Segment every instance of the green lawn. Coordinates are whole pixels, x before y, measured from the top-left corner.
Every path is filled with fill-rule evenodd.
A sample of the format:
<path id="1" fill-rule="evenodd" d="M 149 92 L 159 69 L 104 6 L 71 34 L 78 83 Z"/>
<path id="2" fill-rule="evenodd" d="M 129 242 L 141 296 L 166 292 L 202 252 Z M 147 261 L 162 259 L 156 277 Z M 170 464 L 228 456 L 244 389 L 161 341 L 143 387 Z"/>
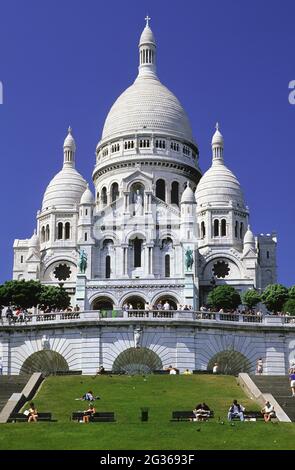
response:
<path id="1" fill-rule="evenodd" d="M 227 376 L 196 375 L 190 376 L 134 376 L 103 376 L 93 379 L 89 376 L 71 377 L 50 377 L 44 382 L 34 400 L 39 411 L 51 411 L 57 423 L 12 423 L 0 425 L 0 449 L 118 449 L 162 450 L 167 449 L 186 450 L 217 449 L 295 449 L 295 425 L 286 423 L 241 422 L 228 423 L 226 417 L 228 408 L 234 398 L 238 399 L 247 409 L 260 409 L 257 405 L 245 396 L 233 377 Z M 96 402 L 97 411 L 115 411 L 117 423 L 94 423 L 86 424 L 69 421 L 71 412 L 85 409 L 86 403 L 74 400 L 89 389 L 102 398 Z M 199 401 L 205 401 L 215 412 L 215 418 L 203 423 L 189 422 L 170 422 L 172 410 L 191 410 Z M 140 407 L 149 407 L 149 422 L 140 422 Z"/>

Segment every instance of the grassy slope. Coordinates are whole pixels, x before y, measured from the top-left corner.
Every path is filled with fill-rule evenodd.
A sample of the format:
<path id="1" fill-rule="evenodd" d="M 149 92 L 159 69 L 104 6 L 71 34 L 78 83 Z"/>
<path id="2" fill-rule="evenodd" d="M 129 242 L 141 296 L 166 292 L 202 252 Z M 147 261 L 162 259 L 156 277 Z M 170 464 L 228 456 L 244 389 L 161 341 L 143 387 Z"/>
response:
<path id="1" fill-rule="evenodd" d="M 258 409 L 257 405 L 245 397 L 233 378 L 228 376 L 195 376 L 152 376 L 142 377 L 110 376 L 98 377 L 94 380 L 90 377 L 52 377 L 45 381 L 34 401 L 39 411 L 51 411 L 58 423 L 20 423 L 0 425 L 0 449 L 198 449 L 295 449 L 295 424 L 252 422 L 235 422 L 233 427 L 226 420 L 227 410 L 233 398 L 237 398 L 249 409 Z M 96 402 L 97 411 L 116 411 L 117 423 L 91 423 L 87 425 L 68 421 L 72 411 L 85 409 L 85 403 L 74 400 L 89 389 L 102 398 Z M 196 403 L 205 400 L 215 411 L 215 419 L 205 423 L 180 422 L 182 423 L 169 422 L 172 410 L 188 410 L 193 408 Z M 139 418 L 142 405 L 150 408 L 148 423 L 142 423 Z"/>

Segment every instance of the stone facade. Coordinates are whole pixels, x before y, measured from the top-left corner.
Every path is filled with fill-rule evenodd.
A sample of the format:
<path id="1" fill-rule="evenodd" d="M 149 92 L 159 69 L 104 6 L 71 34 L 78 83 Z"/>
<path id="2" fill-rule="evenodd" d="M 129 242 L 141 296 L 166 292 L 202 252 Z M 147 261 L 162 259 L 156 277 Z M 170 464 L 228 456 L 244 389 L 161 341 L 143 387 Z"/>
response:
<path id="1" fill-rule="evenodd" d="M 193 137 L 188 117 L 177 98 L 160 81 L 156 72 L 156 42 L 148 23 L 142 33 L 139 44 L 139 71 L 135 82 L 116 100 L 106 119 L 101 138 L 96 147 L 96 159 L 93 174 L 94 196 L 83 178 L 75 168 L 76 146 L 70 127 L 63 148 L 63 167 L 48 185 L 43 198 L 42 206 L 37 215 L 37 227 L 32 237 L 26 240 L 14 240 L 13 279 L 37 279 L 48 285 L 63 285 L 71 295 L 73 306 L 78 304 L 81 310 L 106 310 L 121 309 L 127 303 L 142 309 L 146 303 L 153 305 L 167 300 L 173 309 L 185 304 L 196 310 L 204 303 L 213 285 L 230 284 L 241 292 L 254 287 L 260 289 L 276 281 L 276 234 L 253 236 L 249 223 L 249 211 L 236 176 L 224 164 L 224 141 L 217 124 L 212 140 L 212 165 L 202 177 L 199 165 L 199 148 Z M 199 351 L 204 340 L 213 351 L 218 341 L 215 333 L 205 334 L 179 326 L 171 329 L 149 329 L 144 336 L 147 347 L 161 351 L 161 359 L 168 358 L 164 362 L 187 364 L 194 368 L 204 367 L 207 352 L 202 355 Z M 77 326 L 76 330 L 59 332 L 54 341 L 58 350 L 67 349 L 70 366 L 93 370 L 88 360 L 94 353 L 97 363 L 98 333 L 90 328 L 85 339 Z M 113 355 L 129 345 L 132 335 L 125 327 L 107 328 L 102 329 L 105 364 L 110 368 Z M 11 345 L 11 370 L 17 371 L 23 348 L 38 350 L 39 332 L 35 331 L 26 346 L 18 346 L 25 339 L 19 334 L 14 335 Z M 87 261 L 83 269 L 79 263 L 82 258 Z M 112 353 L 108 354 L 108 343 L 112 345 Z"/>

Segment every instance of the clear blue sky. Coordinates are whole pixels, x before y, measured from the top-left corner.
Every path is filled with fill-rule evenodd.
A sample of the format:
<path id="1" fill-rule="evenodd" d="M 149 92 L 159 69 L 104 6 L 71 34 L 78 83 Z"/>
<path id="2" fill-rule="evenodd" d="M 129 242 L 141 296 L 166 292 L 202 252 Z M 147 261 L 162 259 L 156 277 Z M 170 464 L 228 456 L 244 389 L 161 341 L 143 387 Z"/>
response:
<path id="1" fill-rule="evenodd" d="M 147 12 L 151 17 L 151 25 L 158 44 L 158 74 L 161 79 L 180 99 L 190 118 L 195 138 L 199 144 L 201 170 L 205 171 L 210 164 L 211 156 L 210 142 L 215 122 L 219 120 L 225 140 L 225 160 L 239 178 L 250 210 L 252 229 L 257 233 L 268 233 L 275 229 L 278 234 L 278 267 L 279 281 L 287 285 L 295 284 L 294 172 L 295 108 L 288 103 L 288 83 L 295 78 L 295 2 L 266 0 L 186 0 L 182 1 L 94 0 L 0 0 L 0 79 L 4 88 L 4 104 L 0 106 L 1 207 L 0 254 L 0 282 L 12 278 L 13 238 L 30 238 L 36 224 L 35 217 L 47 185 L 62 164 L 62 146 L 68 125 L 72 125 L 77 145 L 77 168 L 90 182 L 94 161 L 95 146 L 100 138 L 106 114 L 116 98 L 136 77 L 138 62 L 137 44 Z"/>

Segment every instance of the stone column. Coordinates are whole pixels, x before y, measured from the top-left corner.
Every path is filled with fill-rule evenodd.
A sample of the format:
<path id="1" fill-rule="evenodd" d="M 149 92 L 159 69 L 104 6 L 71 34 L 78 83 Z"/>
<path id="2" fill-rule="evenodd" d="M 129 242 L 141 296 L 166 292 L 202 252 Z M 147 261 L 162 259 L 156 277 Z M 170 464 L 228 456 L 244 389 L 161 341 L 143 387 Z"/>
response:
<path id="1" fill-rule="evenodd" d="M 125 192 L 123 192 L 124 196 L 124 214 L 129 214 L 130 210 L 129 212 L 129 194 L 131 193 L 123 191 Z"/>
<path id="2" fill-rule="evenodd" d="M 122 261 L 123 269 L 122 268 L 123 273 L 123 277 L 128 277 L 128 245 L 122 245 L 123 257 Z"/>

